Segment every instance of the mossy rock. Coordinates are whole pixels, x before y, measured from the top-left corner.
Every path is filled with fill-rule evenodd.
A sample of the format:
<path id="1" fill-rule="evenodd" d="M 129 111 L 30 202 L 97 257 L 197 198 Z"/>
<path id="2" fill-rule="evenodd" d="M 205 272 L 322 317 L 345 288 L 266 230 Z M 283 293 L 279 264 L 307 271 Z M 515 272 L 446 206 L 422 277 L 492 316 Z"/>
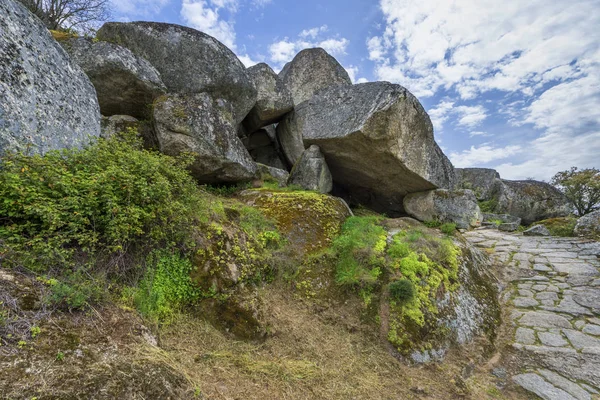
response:
<path id="1" fill-rule="evenodd" d="M 247 204 L 259 208 L 269 218 L 274 220 L 279 230 L 289 242 L 292 247 L 300 254 L 313 253 L 328 247 L 339 233 L 344 220 L 352 214 L 343 200 L 335 197 L 307 191 L 279 191 L 263 189 L 256 190 L 246 190 L 240 194 L 240 199 Z"/>
<path id="2" fill-rule="evenodd" d="M 577 223 L 577 218 L 570 216 L 568 217 L 560 217 L 547 219 L 540 221 L 536 222 L 530 226 L 537 225 L 544 225 L 550 232 L 552 236 L 567 237 L 574 237 L 574 230 Z"/>
<path id="3" fill-rule="evenodd" d="M 58 42 L 65 41 L 69 39 L 76 38 L 78 37 L 77 34 L 71 32 L 58 30 L 49 30 L 50 33 L 54 39 Z"/>

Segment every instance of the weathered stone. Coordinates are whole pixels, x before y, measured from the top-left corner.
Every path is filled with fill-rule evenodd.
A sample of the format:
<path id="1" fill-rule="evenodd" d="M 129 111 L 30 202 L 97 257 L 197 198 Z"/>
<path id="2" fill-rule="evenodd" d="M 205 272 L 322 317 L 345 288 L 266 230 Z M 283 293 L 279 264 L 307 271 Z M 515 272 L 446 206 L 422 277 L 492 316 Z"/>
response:
<path id="1" fill-rule="evenodd" d="M 261 129 L 248 135 L 242 139 L 242 141 L 252 157 L 256 162 L 280 169 L 287 169 L 286 165 L 280 152 L 276 137 L 275 138 L 274 130 L 270 126 L 265 129 Z M 272 130 L 273 132 L 273 136 L 268 132 Z"/>
<path id="2" fill-rule="evenodd" d="M 297 54 L 291 62 L 287 63 L 279 74 L 279 76 L 283 82 L 285 87 L 291 92 L 295 106 L 311 98 L 315 92 L 326 87 L 338 85 L 351 85 L 352 83 L 348 74 L 335 58 L 330 55 L 322 48 L 312 48 L 303 50 Z"/>
<path id="3" fill-rule="evenodd" d="M 232 112 L 232 106 L 227 102 L 221 99 L 215 99 L 207 93 L 183 94 L 161 96 L 155 101 L 153 119 L 161 153 L 172 155 L 177 155 L 184 152 L 189 152 L 195 155 L 195 159 L 190 168 L 192 174 L 200 183 L 215 183 L 249 181 L 256 177 L 256 165 L 241 142 L 237 135 L 237 125 Z"/>
<path id="4" fill-rule="evenodd" d="M 588 324 L 582 330 L 584 333 L 596 336 L 600 336 L 600 326 L 596 325 Z"/>
<path id="5" fill-rule="evenodd" d="M 263 164 L 257 163 L 257 168 L 258 174 L 260 179 L 266 182 L 278 182 L 279 187 L 283 187 L 287 186 L 287 181 L 289 177 L 289 173 L 285 170 L 276 168 Z"/>
<path id="6" fill-rule="evenodd" d="M 534 330 L 527 328 L 520 327 L 516 329 L 515 337 L 515 341 L 522 344 L 529 345 L 535 344 L 536 341 L 535 332 Z"/>
<path id="7" fill-rule="evenodd" d="M 567 199 L 559 190 L 547 183 L 530 180 L 524 181 L 514 181 L 502 180 L 501 184 L 497 185 L 493 198 L 496 203 L 495 211 L 508 214 L 522 218 L 522 223 L 528 225 L 534 222 L 550 218 L 566 216 L 570 214 L 571 209 Z"/>
<path id="8" fill-rule="evenodd" d="M 539 332 L 538 337 L 543 345 L 557 347 L 562 347 L 568 345 L 568 342 L 559 334 L 552 333 L 546 332 Z"/>
<path id="9" fill-rule="evenodd" d="M 144 119 L 150 115 L 150 106 L 155 98 L 165 93 L 166 88 L 161 79 L 159 73 L 148 61 L 133 54 L 129 49 L 110 43 L 84 38 L 75 38 L 60 42 L 63 47 L 88 76 L 96 89 L 101 113 L 106 116 L 119 115 L 129 115 Z"/>
<path id="10" fill-rule="evenodd" d="M 565 391 L 556 387 L 548 382 L 538 375 L 533 373 L 527 373 L 514 376 L 513 379 L 516 383 L 525 389 L 536 394 L 536 395 L 545 400 L 577 400 L 577 399 Z"/>
<path id="11" fill-rule="evenodd" d="M 564 390 L 579 400 L 591 400 L 590 394 L 584 390 L 576 383 L 571 381 L 552 371 L 545 369 L 539 369 L 538 372 L 551 383 L 555 386 Z"/>
<path id="12" fill-rule="evenodd" d="M 578 290 L 576 294 L 573 296 L 573 300 L 582 306 L 587 307 L 591 309 L 596 313 L 600 314 L 600 288 L 583 288 Z"/>
<path id="13" fill-rule="evenodd" d="M 318 146 L 312 145 L 304 152 L 292 169 L 288 181 L 288 185 L 297 185 L 307 190 L 313 190 L 322 193 L 328 193 L 332 190 L 333 184 L 332 177 L 324 157 Z"/>
<path id="14" fill-rule="evenodd" d="M 454 167 L 434 141 L 431 121 L 416 98 L 401 86 L 383 82 L 375 82 L 348 86 L 337 86 L 321 90 L 309 100 L 296 107 L 277 127 L 278 136 L 286 157 L 294 164 L 303 151 L 302 138 L 305 145 L 317 144 L 325 156 L 335 182 L 346 191 L 351 201 L 362 204 L 392 216 L 403 213 L 402 200 L 406 194 L 454 186 Z"/>
<path id="15" fill-rule="evenodd" d="M 90 137 L 100 136 L 100 114 L 96 95 L 93 85 L 83 71 L 69 59 L 68 55 L 52 37 L 41 21 L 27 10 L 20 2 L 13 0 L 3 0 L 0 5 L 0 156 L 7 151 L 23 151 L 29 154 L 37 153 L 42 154 L 51 150 L 74 147 L 79 147 L 88 143 Z"/>
<path id="16" fill-rule="evenodd" d="M 125 23 L 112 22 L 104 24 L 97 34 L 98 39 L 118 44 L 131 50 L 134 54 L 147 60 L 160 72 L 162 80 L 170 93 L 194 93 L 205 92 L 210 93 L 215 100 L 222 99 L 230 102 L 235 126 L 241 122 L 256 103 L 256 91 L 247 74 L 244 66 L 231 50 L 211 36 L 188 27 L 156 22 L 135 22 Z"/>
<path id="17" fill-rule="evenodd" d="M 429 191 L 409 194 L 404 198 L 403 203 L 406 212 L 415 218 L 422 221 L 435 221 L 455 223 L 458 228 L 466 229 L 479 226 L 483 218 L 475 197 L 471 190 L 463 190 L 451 191 L 444 189 L 438 189 Z"/>
<path id="18" fill-rule="evenodd" d="M 519 224 L 517 223 L 503 223 L 499 225 L 498 224 L 498 229 L 502 231 L 510 232 L 514 232 L 515 231 L 519 228 Z"/>
<path id="19" fill-rule="evenodd" d="M 128 115 L 114 115 L 110 117 L 102 117 L 101 124 L 101 132 L 100 136 L 105 139 L 107 139 L 119 133 L 127 131 L 129 129 L 136 129 L 139 123 L 138 119 Z"/>
<path id="20" fill-rule="evenodd" d="M 536 225 L 524 231 L 523 234 L 526 236 L 550 236 L 550 233 L 547 228 L 543 225 Z"/>
<path id="21" fill-rule="evenodd" d="M 503 223 L 516 223 L 518 226 L 521 222 L 521 218 L 506 214 L 483 213 L 483 221 L 500 221 Z M 457 171 L 461 169 L 455 169 Z M 457 174 L 457 178 L 458 180 L 458 176 Z"/>
<path id="22" fill-rule="evenodd" d="M 521 297 L 513 300 L 513 303 L 515 307 L 526 308 L 532 307 L 536 307 L 540 304 L 539 303 L 538 301 L 532 298 L 528 297 Z"/>
<path id="23" fill-rule="evenodd" d="M 565 317 L 552 313 L 544 312 L 532 311 L 524 314 L 519 320 L 519 324 L 524 326 L 544 328 L 571 328 L 571 324 L 569 322 Z"/>
<path id="24" fill-rule="evenodd" d="M 574 347 L 579 350 L 588 347 L 600 347 L 600 339 L 594 337 L 578 331 L 571 329 L 564 329 L 563 331 L 572 345 Z"/>
<path id="25" fill-rule="evenodd" d="M 456 168 L 457 185 L 462 188 L 473 190 L 478 200 L 486 201 L 492 199 L 493 194 L 500 180 L 500 176 L 496 170 L 485 168 Z"/>
<path id="26" fill-rule="evenodd" d="M 278 76 L 266 63 L 261 63 L 247 69 L 247 72 L 254 86 L 257 90 L 257 102 L 243 122 L 244 126 L 248 132 L 253 132 L 260 128 L 277 122 L 287 113 L 293 109 L 293 101 L 291 93 Z"/>
<path id="27" fill-rule="evenodd" d="M 598 210 L 583 216 L 578 220 L 574 230 L 574 234 L 578 236 L 593 236 L 600 237 L 600 210 Z"/>

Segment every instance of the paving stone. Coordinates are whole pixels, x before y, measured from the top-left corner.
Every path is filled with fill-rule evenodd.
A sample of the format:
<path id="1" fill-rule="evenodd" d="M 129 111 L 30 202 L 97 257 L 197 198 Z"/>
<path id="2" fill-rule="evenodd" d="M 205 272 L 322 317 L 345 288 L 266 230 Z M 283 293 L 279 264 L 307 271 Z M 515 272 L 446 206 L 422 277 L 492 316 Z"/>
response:
<path id="1" fill-rule="evenodd" d="M 574 382 L 552 371 L 545 369 L 538 369 L 538 372 L 548 381 L 556 387 L 564 390 L 579 400 L 591 400 L 590 393 L 584 390 L 581 386 Z"/>
<path id="2" fill-rule="evenodd" d="M 533 290 L 538 292 L 543 291 L 548 287 L 548 285 L 540 284 L 536 284 L 538 285 L 533 285 L 532 288 Z"/>
<path id="3" fill-rule="evenodd" d="M 515 341 L 522 344 L 526 345 L 530 345 L 535 344 L 536 340 L 535 334 L 534 330 L 526 328 L 519 327 L 516 331 L 515 336 Z"/>
<path id="4" fill-rule="evenodd" d="M 518 289 L 530 289 L 532 285 L 531 283 L 521 283 L 517 285 Z"/>
<path id="5" fill-rule="evenodd" d="M 538 337 L 543 345 L 555 347 L 560 347 L 567 346 L 568 342 L 559 334 L 552 333 L 546 332 L 539 332 Z"/>
<path id="6" fill-rule="evenodd" d="M 590 386 L 584 383 L 580 383 L 580 386 L 590 393 L 593 394 L 600 394 L 597 390 Z"/>
<path id="7" fill-rule="evenodd" d="M 551 300 L 544 299 L 546 300 L 541 300 L 541 304 L 546 307 L 551 307 L 555 306 L 555 301 Z"/>
<path id="8" fill-rule="evenodd" d="M 586 325 L 586 322 L 582 320 L 579 320 L 577 321 L 573 324 L 576 328 L 582 330 L 580 329 Z"/>
<path id="9" fill-rule="evenodd" d="M 600 326 L 598 325 L 587 324 L 582 330 L 582 332 L 587 334 L 596 336 L 600 336 Z"/>
<path id="10" fill-rule="evenodd" d="M 556 307 L 552 307 L 548 308 L 547 307 L 543 307 L 544 310 L 549 311 L 569 314 L 577 316 L 590 316 L 594 314 L 591 311 L 575 302 L 571 296 L 565 296 Z"/>
<path id="11" fill-rule="evenodd" d="M 577 290 L 577 294 L 573 295 L 573 300 L 580 305 L 585 307 L 590 308 L 595 312 L 600 313 L 600 289 L 592 288 L 583 288 Z"/>
<path id="12" fill-rule="evenodd" d="M 587 319 L 588 321 L 589 322 L 596 325 L 600 325 L 600 318 L 592 317 Z"/>
<path id="13" fill-rule="evenodd" d="M 598 270 L 594 267 L 587 263 L 578 263 L 580 264 L 572 263 L 557 263 L 551 262 L 552 266 L 556 272 L 564 273 L 575 275 L 584 275 L 593 276 L 598 274 Z"/>
<path id="14" fill-rule="evenodd" d="M 547 257 L 552 257 L 557 258 L 555 257 L 571 259 L 576 258 L 578 254 L 573 252 L 565 252 L 559 251 L 561 252 L 553 252 L 541 253 L 540 256 Z"/>
<path id="15" fill-rule="evenodd" d="M 534 296 L 534 292 L 531 291 L 526 289 L 519 289 L 518 292 L 519 296 L 524 297 L 532 297 Z"/>
<path id="16" fill-rule="evenodd" d="M 514 376 L 513 381 L 526 390 L 536 394 L 536 395 L 545 400 L 577 400 L 576 398 L 565 391 L 556 387 L 538 375 L 533 373 L 527 373 Z"/>
<path id="17" fill-rule="evenodd" d="M 549 292 L 547 291 L 545 292 L 540 292 L 535 295 L 535 298 L 538 300 L 559 300 L 557 293 L 553 292 Z"/>
<path id="18" fill-rule="evenodd" d="M 544 272 L 552 271 L 552 268 L 549 267 L 543 264 L 540 264 L 538 263 L 533 265 L 533 269 L 537 271 Z"/>
<path id="19" fill-rule="evenodd" d="M 530 297 L 518 297 L 513 300 L 513 303 L 515 307 L 527 308 L 531 307 L 535 307 L 539 306 L 540 303 L 536 300 Z"/>
<path id="20" fill-rule="evenodd" d="M 563 316 L 552 313 L 545 312 L 531 311 L 524 314 L 519 320 L 519 324 L 524 326 L 546 328 L 571 328 L 571 325 L 568 319 Z"/>
<path id="21" fill-rule="evenodd" d="M 567 337 L 572 346 L 579 350 L 584 348 L 591 347 L 598 347 L 600 351 L 600 339 L 594 337 L 583 333 L 579 331 L 571 329 L 564 329 L 563 332 Z"/>

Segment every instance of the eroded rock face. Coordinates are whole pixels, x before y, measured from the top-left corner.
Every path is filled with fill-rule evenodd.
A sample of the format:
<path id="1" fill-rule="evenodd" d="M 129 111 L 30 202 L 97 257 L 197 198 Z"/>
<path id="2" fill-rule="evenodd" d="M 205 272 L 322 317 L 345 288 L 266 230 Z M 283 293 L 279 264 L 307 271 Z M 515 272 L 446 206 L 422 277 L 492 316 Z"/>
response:
<path id="1" fill-rule="evenodd" d="M 580 236 L 593 236 L 600 237 L 600 210 L 597 210 L 586 215 L 582 217 L 578 220 L 574 231 L 575 235 Z"/>
<path id="2" fill-rule="evenodd" d="M 277 122 L 287 113 L 293 109 L 293 102 L 291 94 L 287 87 L 283 83 L 277 74 L 265 63 L 261 63 L 247 69 L 247 72 L 254 86 L 257 90 L 257 99 L 256 103 L 244 121 L 244 126 L 247 132 L 253 132 L 260 128 Z"/>
<path id="3" fill-rule="evenodd" d="M 332 190 L 333 184 L 332 177 L 324 157 L 318 146 L 312 145 L 304 152 L 297 163 L 293 167 L 288 180 L 288 185 L 297 185 L 306 190 L 310 190 L 317 191 L 321 193 L 328 193 Z"/>
<path id="4" fill-rule="evenodd" d="M 0 85 L 0 155 L 9 150 L 25 151 L 29 153 L 45 153 L 50 150 L 81 146 L 88 143 L 90 137 L 100 136 L 100 115 L 96 93 L 92 84 L 83 71 L 71 61 L 66 53 L 52 37 L 40 20 L 18 2 L 13 0 L 3 0 L 0 4 Z"/>
<path id="5" fill-rule="evenodd" d="M 274 129 L 271 125 L 250 134 L 242 138 L 242 141 L 252 157 L 256 162 L 280 169 L 287 170 L 286 165 L 280 152 L 277 140 L 274 133 Z"/>
<path id="6" fill-rule="evenodd" d="M 492 197 L 499 183 L 500 177 L 499 173 L 495 169 L 481 168 L 456 168 L 457 185 L 462 188 L 467 189 L 472 189 L 478 200 L 490 200 Z"/>
<path id="7" fill-rule="evenodd" d="M 525 236 L 550 236 L 550 233 L 548 229 L 543 225 L 536 225 L 524 231 L 523 234 Z"/>
<path id="8" fill-rule="evenodd" d="M 335 182 L 347 189 L 352 200 L 393 216 L 403 212 L 402 200 L 407 194 L 441 188 L 449 188 L 453 186 L 455 179 L 453 166 L 435 142 L 431 121 L 417 99 L 403 87 L 385 82 L 377 82 L 346 86 L 336 86 L 321 90 L 309 100 L 296 107 L 276 128 L 283 151 L 290 162 L 295 163 L 304 150 L 304 146 L 318 145 L 325 156 Z"/>
<path id="9" fill-rule="evenodd" d="M 483 217 L 475 196 L 471 190 L 463 190 L 451 191 L 444 189 L 438 189 L 425 192 L 414 193 L 407 195 L 404 199 L 404 208 L 408 214 L 421 221 L 435 221 L 455 223 L 457 228 L 466 229 L 477 227 L 481 225 Z"/>
<path id="10" fill-rule="evenodd" d="M 291 93 L 293 98 L 293 104 L 297 105 L 311 98 L 314 93 L 319 90 L 330 86 L 341 85 L 351 85 L 352 83 L 348 74 L 335 58 L 330 55 L 322 48 L 304 49 L 296 55 L 293 60 L 285 65 L 279 75 L 285 86 Z"/>
<path id="11" fill-rule="evenodd" d="M 163 81 L 170 93 L 191 93 L 208 92 L 216 99 L 223 99 L 231 103 L 234 115 L 233 119 L 237 125 L 242 121 L 256 103 L 256 91 L 247 74 L 244 66 L 231 50 L 211 36 L 196 30 L 178 25 L 153 22 L 141 22 L 123 23 L 111 22 L 103 25 L 97 34 L 98 39 L 116 43 L 129 49 L 135 54 L 148 60 L 160 73 Z"/>
<path id="12" fill-rule="evenodd" d="M 563 217 L 570 214 L 571 208 L 566 198 L 559 190 L 547 183 L 530 180 L 522 181 L 514 181 L 502 180 L 493 196 L 497 203 L 495 211 L 500 213 L 504 213 L 519 217 L 522 219 L 523 224 L 528 225 L 534 222 L 550 218 Z"/>
<path id="13" fill-rule="evenodd" d="M 91 39 L 81 38 L 75 38 L 60 42 L 63 47 L 88 76 L 96 89 L 101 112 L 105 117 L 120 114 L 143 118 L 149 116 L 149 107 L 155 98 L 165 93 L 166 88 L 161 79 L 158 71 L 146 60 L 133 54 L 130 50 L 114 44 L 100 41 L 94 43 Z"/>
<path id="14" fill-rule="evenodd" d="M 195 161 L 190 168 L 193 176 L 201 183 L 239 182 L 252 180 L 256 175 L 256 165 L 238 137 L 236 124 L 231 104 L 221 99 L 215 99 L 208 93 L 165 95 L 156 100 L 154 107 L 154 124 L 160 151 L 169 155 L 177 155 L 184 152 L 190 152 L 196 154 Z"/>

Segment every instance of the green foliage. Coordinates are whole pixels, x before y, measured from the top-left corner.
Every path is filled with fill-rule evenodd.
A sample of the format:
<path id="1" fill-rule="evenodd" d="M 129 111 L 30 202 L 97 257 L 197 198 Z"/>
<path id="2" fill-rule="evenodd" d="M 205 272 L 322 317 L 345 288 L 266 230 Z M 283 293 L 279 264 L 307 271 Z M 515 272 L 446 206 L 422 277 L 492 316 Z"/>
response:
<path id="1" fill-rule="evenodd" d="M 400 279 L 389 284 L 389 290 L 391 298 L 400 303 L 407 303 L 411 301 L 415 298 L 416 292 L 415 286 L 411 280 L 407 279 Z"/>
<path id="2" fill-rule="evenodd" d="M 203 188 L 208 192 L 215 195 L 229 197 L 234 195 L 242 191 L 251 187 L 250 183 L 239 183 L 235 184 L 231 184 L 209 185 L 204 185 Z"/>
<path id="3" fill-rule="evenodd" d="M 436 220 L 427 221 L 423 222 L 425 226 L 429 227 L 430 228 L 437 228 L 441 226 L 442 224 L 442 222 L 436 219 Z"/>
<path id="4" fill-rule="evenodd" d="M 560 217 L 558 218 L 553 218 L 540 221 L 533 224 L 534 225 L 542 224 L 549 230 L 552 236 L 567 237 L 574 237 L 574 229 L 577 223 L 577 218 L 571 217 Z"/>
<path id="5" fill-rule="evenodd" d="M 148 257 L 146 272 L 134 296 L 134 302 L 139 311 L 146 317 L 158 321 L 167 321 L 180 308 L 198 299 L 201 295 L 200 290 L 192 281 L 190 274 L 193 268 L 192 263 L 186 258 L 177 253 L 172 253 L 165 250 L 151 252 Z"/>
<path id="6" fill-rule="evenodd" d="M 64 361 L 65 355 L 62 351 L 58 351 L 60 352 L 57 352 L 55 359 L 60 362 Z"/>
<path id="7" fill-rule="evenodd" d="M 380 274 L 383 265 L 386 246 L 387 232 L 379 223 L 382 218 L 374 216 L 358 217 L 354 216 L 347 219 L 342 228 L 341 234 L 334 240 L 332 249 L 338 256 L 338 261 L 336 267 L 336 281 L 341 285 L 349 286 L 371 284 L 376 282 Z"/>
<path id="8" fill-rule="evenodd" d="M 30 332 L 32 339 L 35 339 L 41 332 L 41 328 L 37 326 L 34 326 L 30 327 Z"/>
<path id="9" fill-rule="evenodd" d="M 135 131 L 131 130 L 126 134 L 106 140 L 101 139 L 87 148 L 49 152 L 45 155 L 26 156 L 21 154 L 9 154 L 4 157 L 0 166 L 0 237 L 11 250 L 11 259 L 6 261 L 40 272 L 74 266 L 75 255 L 96 254 L 101 251 L 111 254 L 122 254 L 131 246 L 144 244 L 150 246 L 184 244 L 189 237 L 189 228 L 201 220 L 208 220 L 207 207 L 197 186 L 185 168 L 192 161 L 190 157 L 175 158 L 143 150 Z"/>
<path id="10" fill-rule="evenodd" d="M 478 202 L 480 209 L 483 213 L 494 213 L 498 204 L 497 200 L 496 199 L 493 199 L 485 201 L 480 201 Z"/>
<path id="11" fill-rule="evenodd" d="M 558 188 L 567 198 L 576 210 L 578 215 L 582 216 L 600 208 L 600 170 L 595 168 L 591 168 L 580 170 L 576 167 L 572 167 L 570 170 L 559 172 L 552 178 L 550 183 Z"/>
<path id="12" fill-rule="evenodd" d="M 47 301 L 52 304 L 62 308 L 73 309 L 80 309 L 88 305 L 99 301 L 104 298 L 106 285 L 104 279 L 79 270 L 72 273 L 63 274 L 59 280 L 55 279 L 50 279 L 45 282 L 50 286 L 50 292 Z"/>
<path id="13" fill-rule="evenodd" d="M 440 226 L 440 230 L 445 234 L 448 235 L 452 235 L 455 233 L 456 229 L 456 224 L 454 223 L 445 223 Z"/>

